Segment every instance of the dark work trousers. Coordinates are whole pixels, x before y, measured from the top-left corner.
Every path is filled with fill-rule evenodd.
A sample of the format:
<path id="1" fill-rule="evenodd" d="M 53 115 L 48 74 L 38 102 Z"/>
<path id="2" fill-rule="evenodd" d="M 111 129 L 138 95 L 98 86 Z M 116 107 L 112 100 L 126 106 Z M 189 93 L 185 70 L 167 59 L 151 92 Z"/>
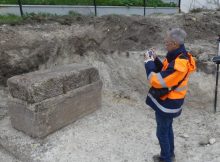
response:
<path id="1" fill-rule="evenodd" d="M 172 156 L 174 156 L 174 137 L 172 125 L 173 121 L 173 119 L 174 118 L 170 117 L 163 116 L 157 113 L 155 113 L 156 115 L 157 129 L 156 134 L 159 141 L 160 146 L 161 150 L 160 156 L 162 161 L 168 162 L 172 162 L 171 159 Z"/>

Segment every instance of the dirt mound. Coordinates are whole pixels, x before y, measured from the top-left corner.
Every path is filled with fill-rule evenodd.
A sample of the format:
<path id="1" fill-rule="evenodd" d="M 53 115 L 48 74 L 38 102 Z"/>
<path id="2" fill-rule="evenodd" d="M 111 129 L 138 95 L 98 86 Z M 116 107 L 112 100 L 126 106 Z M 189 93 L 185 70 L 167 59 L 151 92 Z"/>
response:
<path id="1" fill-rule="evenodd" d="M 210 38 L 218 36 L 220 32 L 220 27 L 219 29 L 220 21 L 220 12 L 218 11 L 214 12 L 203 12 L 195 14 L 186 14 L 184 17 L 185 20 L 184 27 L 188 34 L 190 39 L 193 40 L 202 39 L 209 40 Z M 216 40 L 211 40 L 214 41 Z"/>
<path id="2" fill-rule="evenodd" d="M 198 59 L 202 61 L 201 67 L 206 65 L 207 59 L 203 59 L 207 57 L 199 57 L 200 54 L 207 51 L 205 48 L 201 53 L 200 49 L 192 47 L 191 44 L 195 44 L 199 41 L 202 40 L 211 44 L 215 44 L 216 35 L 220 33 L 220 12 L 205 12 L 194 14 L 160 15 L 155 15 L 146 17 L 138 16 L 122 16 L 114 15 L 99 17 L 87 17 L 83 16 L 69 17 L 62 17 L 44 20 L 43 18 L 36 18 L 32 20 L 24 20 L 27 24 L 12 26 L 4 25 L 0 26 L 1 47 L 0 50 L 0 81 L 3 85 L 7 79 L 11 76 L 39 69 L 40 65 L 46 64 L 48 61 L 52 64 L 59 57 L 70 57 L 74 55 L 84 56 L 88 54 L 88 52 L 95 52 L 99 54 L 99 59 L 105 60 L 105 55 L 113 54 L 116 51 L 125 52 L 129 55 L 128 51 L 141 51 L 152 46 L 162 46 L 163 40 L 163 33 L 171 27 L 182 27 L 188 32 L 188 41 L 192 51 L 196 51 L 195 54 Z M 68 25 L 61 25 L 65 22 L 68 22 Z M 207 72 L 213 72 L 213 68 Z"/>

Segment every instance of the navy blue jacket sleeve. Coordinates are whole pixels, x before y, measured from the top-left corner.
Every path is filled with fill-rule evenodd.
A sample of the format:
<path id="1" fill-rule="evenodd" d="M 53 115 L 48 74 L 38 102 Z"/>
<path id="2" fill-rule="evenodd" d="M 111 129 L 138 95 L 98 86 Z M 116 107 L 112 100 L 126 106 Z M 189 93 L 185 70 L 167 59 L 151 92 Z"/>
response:
<path id="1" fill-rule="evenodd" d="M 161 61 L 157 56 L 155 60 L 154 61 L 154 62 L 156 66 L 156 72 L 155 70 L 156 73 L 161 71 L 163 67 L 163 65 Z"/>
<path id="2" fill-rule="evenodd" d="M 158 70 L 158 66 L 157 68 L 155 61 L 150 61 L 146 63 L 145 64 L 145 68 L 147 76 L 148 79 L 148 75 L 149 76 L 151 72 L 160 73 L 160 74 L 162 77 L 163 78 L 164 78 L 170 75 L 176 71 L 174 68 L 174 61 L 173 61 L 170 63 L 169 64 L 167 69 L 163 71 L 159 70 L 161 71 L 156 71 Z"/>
<path id="3" fill-rule="evenodd" d="M 147 76 L 148 77 L 151 72 L 155 72 L 156 70 L 157 69 L 154 61 L 150 61 L 146 63 L 145 64 L 145 68 Z"/>

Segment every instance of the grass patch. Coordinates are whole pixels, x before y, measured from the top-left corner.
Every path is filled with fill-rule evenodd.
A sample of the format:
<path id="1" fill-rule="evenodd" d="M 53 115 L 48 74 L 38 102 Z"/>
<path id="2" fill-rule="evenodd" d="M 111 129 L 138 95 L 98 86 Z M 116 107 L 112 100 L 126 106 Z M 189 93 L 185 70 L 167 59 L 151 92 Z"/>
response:
<path id="1" fill-rule="evenodd" d="M 71 16 L 79 16 L 82 15 L 78 13 L 73 11 L 69 11 L 68 15 Z"/>
<path id="2" fill-rule="evenodd" d="M 22 0 L 22 4 L 39 5 L 93 5 L 93 0 Z M 143 6 L 144 4 L 143 0 L 96 0 L 97 5 L 104 6 Z M 174 3 L 166 3 L 161 0 L 146 0 L 146 6 L 151 7 L 176 7 L 176 4 Z M 0 4 L 17 4 L 17 0 L 1 0 Z"/>
<path id="3" fill-rule="evenodd" d="M 67 14 L 69 15 L 61 15 L 46 13 L 41 13 L 35 14 L 37 13 L 32 13 L 24 14 L 24 16 L 23 17 L 11 14 L 4 15 L 0 15 L 0 25 L 3 24 L 16 25 L 28 23 L 33 23 L 38 22 L 36 23 L 47 22 L 58 22 L 61 24 L 69 24 L 77 17 L 82 15 L 73 11 L 71 11 Z"/>
<path id="4" fill-rule="evenodd" d="M 0 15 L 0 24 L 16 24 L 22 21 L 23 20 L 22 17 L 11 14 L 6 14 L 8 15 Z"/>
<path id="5" fill-rule="evenodd" d="M 200 8 L 195 8 L 189 11 L 192 13 L 198 13 L 204 11 L 206 9 Z"/>

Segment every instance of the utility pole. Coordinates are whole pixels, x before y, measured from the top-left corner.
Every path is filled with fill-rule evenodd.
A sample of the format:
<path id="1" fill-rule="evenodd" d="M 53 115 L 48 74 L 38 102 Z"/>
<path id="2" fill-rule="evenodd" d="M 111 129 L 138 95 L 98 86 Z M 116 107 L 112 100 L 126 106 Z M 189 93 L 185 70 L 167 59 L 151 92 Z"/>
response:
<path id="1" fill-rule="evenodd" d="M 181 13 L 181 0 L 179 0 L 179 6 L 178 4 L 179 9 L 179 13 Z"/>
<path id="2" fill-rule="evenodd" d="M 23 18 L 24 13 L 23 15 L 23 12 L 21 0 L 18 0 L 19 7 L 20 9 L 20 13 Z"/>
<path id="3" fill-rule="evenodd" d="M 144 17 L 146 14 L 146 0 L 144 0 Z"/>
<path id="4" fill-rule="evenodd" d="M 220 36 L 219 34 L 218 43 L 218 52 L 217 57 L 216 55 L 213 59 L 213 63 L 214 61 L 217 65 L 216 72 L 216 78 L 215 93 L 214 108 L 214 113 L 218 112 L 217 111 L 217 99 L 218 95 L 217 97 L 218 93 L 218 85 L 219 75 L 219 71 L 220 57 Z"/>
<path id="5" fill-rule="evenodd" d="M 94 8 L 95 12 L 95 16 L 97 16 L 97 9 L 96 0 L 93 0 Z"/>

